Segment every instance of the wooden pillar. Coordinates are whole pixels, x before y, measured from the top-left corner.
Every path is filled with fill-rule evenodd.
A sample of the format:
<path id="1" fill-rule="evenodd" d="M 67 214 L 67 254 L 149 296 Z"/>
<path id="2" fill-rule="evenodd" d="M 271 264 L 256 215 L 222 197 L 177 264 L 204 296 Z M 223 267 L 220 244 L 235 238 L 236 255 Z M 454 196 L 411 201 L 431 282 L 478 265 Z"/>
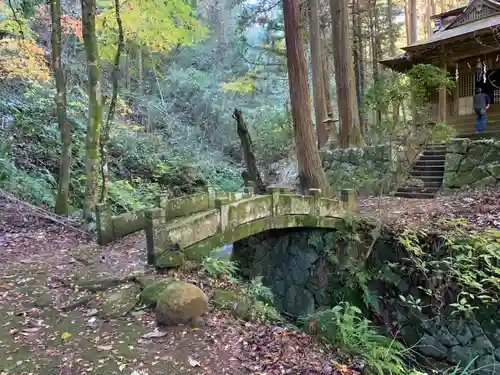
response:
<path id="1" fill-rule="evenodd" d="M 443 123 L 446 123 L 447 119 L 447 91 L 445 87 L 444 87 L 440 89 L 439 94 L 439 121 Z M 441 47 L 441 56 L 440 67 L 443 72 L 443 73 L 447 74 L 447 64 L 446 57 L 443 44 Z"/>

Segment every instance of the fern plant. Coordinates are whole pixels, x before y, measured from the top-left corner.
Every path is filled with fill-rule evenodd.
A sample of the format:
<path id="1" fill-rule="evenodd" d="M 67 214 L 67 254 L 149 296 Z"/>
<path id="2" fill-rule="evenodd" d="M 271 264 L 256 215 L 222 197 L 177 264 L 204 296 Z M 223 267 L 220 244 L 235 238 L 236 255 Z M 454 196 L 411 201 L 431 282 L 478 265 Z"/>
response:
<path id="1" fill-rule="evenodd" d="M 217 279 L 224 278 L 234 278 L 234 277 L 238 270 L 236 263 L 230 260 L 226 259 L 221 259 L 213 256 L 209 256 L 202 260 L 202 266 L 204 271 L 209 277 Z"/>
<path id="2" fill-rule="evenodd" d="M 327 310 L 320 310 L 305 318 L 304 321 L 307 325 L 309 330 L 314 334 L 328 347 L 335 347 L 343 349 L 363 358 L 370 373 L 381 375 L 388 373 L 395 375 L 406 374 L 407 372 L 403 355 L 405 348 L 402 344 L 379 333 L 371 324 L 368 320 L 364 318 L 360 309 L 346 302 L 342 302 L 341 304 Z"/>

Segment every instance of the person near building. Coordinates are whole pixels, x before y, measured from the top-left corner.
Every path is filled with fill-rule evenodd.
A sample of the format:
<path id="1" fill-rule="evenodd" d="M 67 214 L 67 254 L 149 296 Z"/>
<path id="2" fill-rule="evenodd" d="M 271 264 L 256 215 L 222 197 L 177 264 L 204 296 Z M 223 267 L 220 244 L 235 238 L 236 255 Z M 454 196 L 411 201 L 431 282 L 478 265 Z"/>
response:
<path id="1" fill-rule="evenodd" d="M 482 92 L 482 89 L 478 87 L 476 90 L 476 94 L 473 99 L 474 110 L 475 114 L 476 122 L 476 132 L 479 133 L 484 132 L 486 128 L 486 115 L 490 104 L 490 100 L 488 95 Z"/>

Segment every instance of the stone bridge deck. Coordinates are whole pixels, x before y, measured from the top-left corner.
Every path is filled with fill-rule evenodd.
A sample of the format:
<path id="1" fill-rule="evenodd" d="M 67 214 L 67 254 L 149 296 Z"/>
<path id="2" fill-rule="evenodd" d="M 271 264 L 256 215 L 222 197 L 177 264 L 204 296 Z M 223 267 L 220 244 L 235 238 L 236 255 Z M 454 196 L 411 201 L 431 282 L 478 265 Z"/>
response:
<path id="1" fill-rule="evenodd" d="M 148 264 L 155 264 L 157 257 L 171 250 L 180 250 L 184 252 L 187 259 L 199 260 L 216 248 L 268 230 L 299 227 L 316 228 L 337 228 L 339 219 L 354 211 L 356 205 L 354 191 L 342 189 L 340 199 L 331 199 L 322 197 L 320 189 L 311 189 L 309 196 L 291 193 L 287 188 L 268 188 L 268 194 L 262 195 L 255 195 L 248 191 L 236 199 L 216 199 L 213 193 L 207 192 L 208 209 L 171 220 L 164 204 L 144 212 L 148 259 Z"/>

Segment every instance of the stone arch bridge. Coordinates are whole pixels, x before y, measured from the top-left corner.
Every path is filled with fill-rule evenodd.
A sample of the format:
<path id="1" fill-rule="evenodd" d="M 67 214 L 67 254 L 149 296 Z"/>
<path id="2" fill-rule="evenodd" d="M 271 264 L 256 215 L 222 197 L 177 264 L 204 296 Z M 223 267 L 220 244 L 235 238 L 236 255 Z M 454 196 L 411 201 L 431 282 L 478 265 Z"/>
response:
<path id="1" fill-rule="evenodd" d="M 297 228 L 338 228 L 338 221 L 356 209 L 354 190 L 341 190 L 340 199 L 322 198 L 320 189 L 310 189 L 310 195 L 302 195 L 291 193 L 287 188 L 271 187 L 265 195 L 256 195 L 248 188 L 243 194 L 231 193 L 216 193 L 211 189 L 198 195 L 174 200 L 159 200 L 156 207 L 144 211 L 144 226 L 147 243 L 148 263 L 154 265 L 160 256 L 168 255 L 168 251 L 181 250 L 186 258 L 192 260 L 200 260 L 214 249 L 259 233 L 274 229 Z M 174 212 L 178 216 L 174 219 L 169 219 Z M 183 210 L 187 213 L 182 216 L 178 214 Z M 207 208 L 200 211 L 200 207 Z"/>

